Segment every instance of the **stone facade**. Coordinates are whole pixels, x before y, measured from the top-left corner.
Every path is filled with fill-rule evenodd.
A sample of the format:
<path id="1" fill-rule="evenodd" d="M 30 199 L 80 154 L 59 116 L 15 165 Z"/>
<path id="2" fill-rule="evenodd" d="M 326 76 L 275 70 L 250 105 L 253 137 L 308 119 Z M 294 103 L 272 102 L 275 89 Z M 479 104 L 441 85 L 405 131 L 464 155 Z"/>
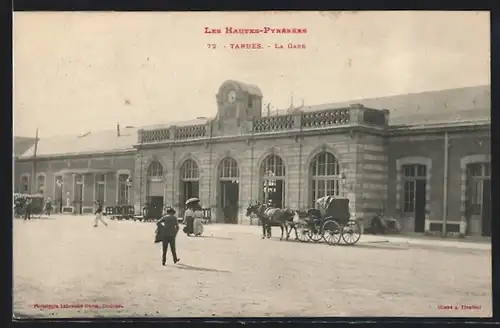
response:
<path id="1" fill-rule="evenodd" d="M 404 212 L 404 168 L 408 165 L 422 165 L 426 167 L 424 199 L 426 230 L 446 222 L 446 230 L 452 230 L 463 221 L 467 195 L 465 191 L 466 164 L 489 161 L 490 149 L 489 123 L 466 124 L 454 123 L 412 128 L 394 128 L 389 125 L 389 111 L 366 108 L 360 105 L 310 112 L 293 111 L 285 115 L 261 117 L 262 95 L 258 88 L 233 81 L 225 81 L 216 96 L 218 111 L 215 119 L 199 119 L 194 124 L 139 129 L 133 150 L 117 153 L 97 154 L 38 159 L 34 173 L 31 158 L 16 160 L 14 187 L 20 191 L 26 178 L 30 179 L 29 184 L 36 183 L 31 177 L 43 175 L 45 179 L 45 195 L 57 199 L 56 177 L 63 177 L 63 195 L 71 200 L 75 197 L 75 179 L 83 174 L 83 207 L 88 208 L 97 197 L 95 176 L 105 173 L 105 205 L 118 204 L 118 179 L 121 173 L 131 178 L 128 203 L 135 206 L 137 213 L 149 202 L 148 195 L 162 197 L 164 205 L 170 205 L 180 210 L 185 197 L 181 179 L 183 164 L 191 160 L 198 171 L 190 181 L 198 184 L 197 195 L 205 207 L 211 209 L 213 218 L 218 222 L 224 222 L 225 209 L 221 208 L 222 186 L 219 178 L 221 164 L 228 158 L 234 160 L 237 166 L 236 175 L 227 181 L 238 184 L 234 215 L 238 223 L 252 223 L 244 216 L 249 202 L 263 201 L 262 190 L 263 177 L 262 164 L 269 156 L 278 156 L 285 166 L 283 206 L 295 209 L 305 209 L 314 205 L 313 188 L 318 194 L 318 189 L 313 186 L 311 163 L 324 153 L 332 154 L 339 165 L 335 179 L 339 181 L 340 196 L 350 198 L 351 216 L 364 219 L 365 227 L 376 213 L 382 210 L 399 221 L 405 232 L 416 231 L 417 214 Z M 470 234 L 481 234 L 476 223 L 481 217 L 475 217 L 468 224 L 475 227 Z M 150 170 L 152 162 L 162 169 L 152 174 Z M 68 211 L 75 212 L 75 205 L 71 203 Z M 445 169 L 445 157 L 449 166 Z"/>

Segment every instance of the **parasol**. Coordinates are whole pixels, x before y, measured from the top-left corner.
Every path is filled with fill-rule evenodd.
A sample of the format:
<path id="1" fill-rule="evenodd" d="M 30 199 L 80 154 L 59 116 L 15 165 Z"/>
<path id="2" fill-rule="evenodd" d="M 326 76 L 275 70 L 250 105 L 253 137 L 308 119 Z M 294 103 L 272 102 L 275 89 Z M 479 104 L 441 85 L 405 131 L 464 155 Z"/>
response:
<path id="1" fill-rule="evenodd" d="M 200 202 L 200 199 L 198 198 L 191 198 L 187 200 L 185 204 L 186 205 L 192 204 L 198 202 Z"/>

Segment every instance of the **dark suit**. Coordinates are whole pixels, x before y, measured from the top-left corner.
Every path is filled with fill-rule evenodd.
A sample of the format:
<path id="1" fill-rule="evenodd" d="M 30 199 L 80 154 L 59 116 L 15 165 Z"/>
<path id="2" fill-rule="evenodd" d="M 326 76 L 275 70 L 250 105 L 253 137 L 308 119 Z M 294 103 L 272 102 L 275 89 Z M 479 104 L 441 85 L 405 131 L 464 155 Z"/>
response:
<path id="1" fill-rule="evenodd" d="M 25 220 L 30 219 L 31 221 L 31 215 L 33 204 L 32 206 L 31 200 L 27 200 L 25 204 L 25 216 L 24 218 Z"/>
<path id="2" fill-rule="evenodd" d="M 165 264 L 166 260 L 166 255 L 169 244 L 170 246 L 173 257 L 175 263 L 178 258 L 176 253 L 176 249 L 175 240 L 179 227 L 176 216 L 168 214 L 170 215 L 163 216 L 157 223 L 157 224 L 161 230 L 162 238 L 162 263 Z"/>

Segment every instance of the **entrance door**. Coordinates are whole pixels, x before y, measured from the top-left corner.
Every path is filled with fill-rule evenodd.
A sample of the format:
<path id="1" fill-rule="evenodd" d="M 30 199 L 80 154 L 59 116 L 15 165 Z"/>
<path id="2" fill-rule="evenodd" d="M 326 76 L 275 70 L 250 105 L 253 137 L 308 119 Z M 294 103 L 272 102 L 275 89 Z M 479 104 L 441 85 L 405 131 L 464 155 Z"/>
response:
<path id="1" fill-rule="evenodd" d="M 78 214 L 82 214 L 83 212 L 82 208 L 83 202 L 83 184 L 76 184 L 75 187 L 75 205 L 74 203 L 75 209 L 75 213 Z"/>
<path id="2" fill-rule="evenodd" d="M 273 196 L 273 203 L 275 207 L 279 208 L 283 208 L 284 202 L 284 181 L 282 180 L 277 180 L 276 183 L 276 190 Z"/>
<path id="3" fill-rule="evenodd" d="M 181 188 L 182 192 L 180 201 L 181 207 L 184 207 L 186 201 L 191 198 L 199 198 L 199 182 L 195 181 L 185 181 L 180 183 L 182 184 Z"/>
<path id="4" fill-rule="evenodd" d="M 239 189 L 239 184 L 234 182 L 228 181 L 223 181 L 219 183 L 221 192 L 220 197 L 220 202 L 219 206 L 223 209 L 225 223 L 238 223 L 238 211 Z"/>
<path id="5" fill-rule="evenodd" d="M 415 218 L 415 232 L 421 233 L 425 231 L 425 218 L 426 196 L 426 180 L 415 180 L 416 185 L 415 188 L 415 210 L 414 214 Z"/>
<path id="6" fill-rule="evenodd" d="M 263 184 L 263 200 L 264 204 L 267 204 L 269 200 L 272 201 L 273 206 L 277 208 L 283 208 L 284 202 L 284 184 L 285 184 L 284 180 L 265 180 Z"/>
<path id="7" fill-rule="evenodd" d="M 104 184 L 100 183 L 97 185 L 96 200 L 98 200 L 102 203 L 100 204 L 104 204 Z"/>
<path id="8" fill-rule="evenodd" d="M 491 235 L 491 180 L 485 179 L 483 182 L 483 189 L 482 206 L 481 210 L 482 222 L 482 235 L 490 237 Z"/>
<path id="9" fill-rule="evenodd" d="M 148 212 L 147 216 L 150 218 L 160 218 L 163 214 L 163 209 L 164 203 L 163 196 L 151 196 L 149 197 L 148 206 Z"/>

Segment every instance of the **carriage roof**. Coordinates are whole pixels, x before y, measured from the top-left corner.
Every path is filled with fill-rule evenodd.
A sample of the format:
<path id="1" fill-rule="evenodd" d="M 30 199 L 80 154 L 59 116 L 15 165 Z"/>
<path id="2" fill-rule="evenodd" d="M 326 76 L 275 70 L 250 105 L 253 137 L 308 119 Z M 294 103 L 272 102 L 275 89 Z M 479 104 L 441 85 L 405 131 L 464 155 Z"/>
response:
<path id="1" fill-rule="evenodd" d="M 349 199 L 345 197 L 330 196 L 326 196 L 318 199 L 316 203 L 323 206 L 324 211 L 324 215 L 333 217 L 335 219 L 341 219 L 345 220 L 350 218 L 349 207 Z"/>

